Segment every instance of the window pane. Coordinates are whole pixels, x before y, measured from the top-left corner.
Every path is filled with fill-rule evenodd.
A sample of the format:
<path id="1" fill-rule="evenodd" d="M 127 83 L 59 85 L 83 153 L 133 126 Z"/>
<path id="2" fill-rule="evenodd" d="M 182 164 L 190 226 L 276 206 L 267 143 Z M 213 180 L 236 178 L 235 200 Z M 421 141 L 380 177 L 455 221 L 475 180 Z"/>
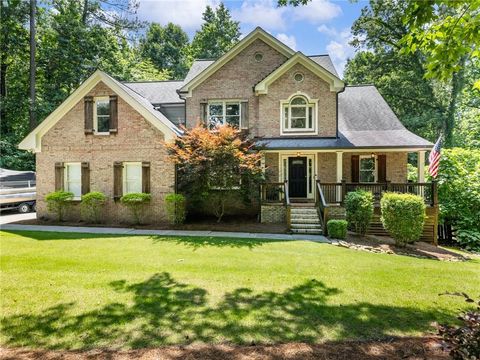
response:
<path id="1" fill-rule="evenodd" d="M 369 171 L 361 170 L 359 176 L 360 174 L 359 178 L 360 182 L 374 182 L 374 175 L 373 171 Z"/>
<path id="2" fill-rule="evenodd" d="M 360 169 L 359 178 L 360 182 L 374 182 L 375 180 L 375 160 L 376 159 L 368 157 L 370 158 L 361 158 L 360 161 Z"/>
<path id="3" fill-rule="evenodd" d="M 227 124 L 233 127 L 237 127 L 238 128 L 240 124 L 240 117 L 238 116 L 227 116 L 226 119 Z"/>
<path id="4" fill-rule="evenodd" d="M 374 170 L 375 166 L 375 162 L 373 158 L 361 158 L 360 161 L 360 169 L 363 170 Z"/>
<path id="5" fill-rule="evenodd" d="M 290 127 L 288 125 L 288 108 L 286 105 L 284 108 L 284 127 L 286 128 Z"/>
<path id="6" fill-rule="evenodd" d="M 306 108 L 304 107 L 292 107 L 291 110 L 291 114 L 292 118 L 301 117 L 306 117 Z"/>
<path id="7" fill-rule="evenodd" d="M 98 126 L 97 132 L 109 132 L 109 126 L 110 128 L 109 121 L 109 116 L 97 116 L 97 128 Z"/>
<path id="8" fill-rule="evenodd" d="M 99 100 L 95 103 L 97 103 L 97 115 L 109 115 L 110 113 L 110 109 L 109 100 Z"/>
<path id="9" fill-rule="evenodd" d="M 292 98 L 291 104 L 294 105 L 301 105 L 306 104 L 306 100 L 302 97 L 297 97 L 293 99 Z"/>
<path id="10" fill-rule="evenodd" d="M 226 106 L 226 115 L 240 115 L 240 105 L 237 103 L 227 103 Z"/>
<path id="11" fill-rule="evenodd" d="M 209 129 L 215 129 L 215 127 L 216 127 L 223 124 L 223 117 L 221 116 L 210 116 L 209 121 Z"/>
<path id="12" fill-rule="evenodd" d="M 292 128 L 305 128 L 306 122 L 306 118 L 292 118 L 291 121 Z"/>
<path id="13" fill-rule="evenodd" d="M 125 164 L 125 193 L 137 193 L 142 192 L 142 169 L 141 164 Z"/>
<path id="14" fill-rule="evenodd" d="M 313 128 L 313 114 L 314 108 L 313 106 L 309 106 L 308 111 L 308 126 L 309 128 Z"/>
<path id="15" fill-rule="evenodd" d="M 221 104 L 210 104 L 209 107 L 209 112 L 210 116 L 219 115 L 223 115 L 223 105 Z"/>
<path id="16" fill-rule="evenodd" d="M 80 197 L 81 195 L 81 168 L 80 164 L 66 164 L 66 191 L 68 191 L 73 193 L 75 197 Z"/>

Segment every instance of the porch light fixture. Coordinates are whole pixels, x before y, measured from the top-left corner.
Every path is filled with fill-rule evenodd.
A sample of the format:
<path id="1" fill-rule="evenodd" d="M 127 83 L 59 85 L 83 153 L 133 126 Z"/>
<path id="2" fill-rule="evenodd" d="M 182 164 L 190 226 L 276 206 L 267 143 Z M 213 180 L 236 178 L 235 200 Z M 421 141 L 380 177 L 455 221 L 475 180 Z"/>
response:
<path id="1" fill-rule="evenodd" d="M 371 155 L 372 159 L 375 158 L 375 154 L 373 152 Z"/>
<path id="2" fill-rule="evenodd" d="M 299 152 L 297 152 L 296 156 L 299 157 L 301 156 L 301 153 Z"/>

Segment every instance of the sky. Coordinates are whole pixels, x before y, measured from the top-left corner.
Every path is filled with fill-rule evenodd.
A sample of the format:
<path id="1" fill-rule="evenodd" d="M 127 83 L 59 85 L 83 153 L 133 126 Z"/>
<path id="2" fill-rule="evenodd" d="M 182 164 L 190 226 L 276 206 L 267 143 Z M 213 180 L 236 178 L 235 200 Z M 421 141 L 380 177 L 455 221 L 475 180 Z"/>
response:
<path id="1" fill-rule="evenodd" d="M 348 58 L 354 54 L 354 49 L 348 44 L 351 38 L 350 27 L 359 16 L 362 8 L 368 5 L 367 0 L 360 0 L 353 2 L 346 0 L 312 0 L 307 6 L 291 7 L 277 7 L 277 0 L 225 0 L 224 3 L 230 11 L 233 19 L 240 22 L 242 36 L 246 35 L 257 26 L 260 26 L 295 50 L 302 52 L 306 55 L 329 54 L 339 73 L 343 75 L 343 70 Z M 140 0 L 140 5 L 138 11 L 139 19 L 164 24 L 171 22 L 179 25 L 192 37 L 202 24 L 202 13 L 207 5 L 214 7 L 219 4 L 219 0 Z"/>

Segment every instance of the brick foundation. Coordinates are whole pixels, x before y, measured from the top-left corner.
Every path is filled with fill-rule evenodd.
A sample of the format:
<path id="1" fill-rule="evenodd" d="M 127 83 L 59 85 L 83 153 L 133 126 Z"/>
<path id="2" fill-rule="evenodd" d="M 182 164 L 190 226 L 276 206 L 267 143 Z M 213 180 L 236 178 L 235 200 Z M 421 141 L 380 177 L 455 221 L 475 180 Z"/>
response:
<path id="1" fill-rule="evenodd" d="M 262 205 L 261 208 L 261 222 L 264 223 L 268 223 L 272 224 L 279 223 L 286 223 L 286 211 L 285 206 L 280 204 L 276 205 L 271 204 L 273 205 Z"/>

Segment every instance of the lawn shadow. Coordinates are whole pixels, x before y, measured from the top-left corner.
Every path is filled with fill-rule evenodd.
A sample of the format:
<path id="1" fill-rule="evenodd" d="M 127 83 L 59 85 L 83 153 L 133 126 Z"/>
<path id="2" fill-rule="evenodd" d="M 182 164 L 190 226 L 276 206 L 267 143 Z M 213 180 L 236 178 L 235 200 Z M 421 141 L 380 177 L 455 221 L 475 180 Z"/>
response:
<path id="1" fill-rule="evenodd" d="M 100 347 L 117 348 L 142 348 L 173 344 L 184 344 L 194 342 L 229 342 L 240 344 L 271 342 L 316 342 L 326 339 L 372 339 L 385 338 L 395 332 L 425 332 L 431 330 L 431 321 L 445 320 L 446 315 L 437 310 L 427 311 L 409 307 L 372 304 L 364 302 L 341 304 L 330 301 L 340 291 L 313 279 L 280 292 L 271 291 L 257 292 L 248 288 L 240 288 L 228 293 L 216 304 L 210 304 L 207 298 L 208 294 L 205 289 L 176 281 L 167 273 L 159 273 L 140 283 L 131 283 L 121 280 L 110 284 L 116 292 L 131 295 L 131 300 L 124 303 L 116 302 L 79 314 L 75 312 L 76 303 L 59 304 L 36 314 L 28 313 L 4 317 L 1 322 L 4 344 L 9 347 L 24 346 L 32 348 L 69 349 L 84 349 Z"/>
<path id="2" fill-rule="evenodd" d="M 171 242 L 189 247 L 195 250 L 202 247 L 220 247 L 243 248 L 248 248 L 250 249 L 261 246 L 267 243 L 286 241 L 279 239 L 259 239 L 251 238 L 229 237 L 198 236 L 187 236 L 153 235 L 149 237 L 154 243 Z"/>
<path id="3" fill-rule="evenodd" d="M 2 232 L 7 233 L 14 235 L 18 235 L 39 241 L 67 240 L 80 240 L 96 238 L 100 239 L 107 238 L 129 237 L 137 235 L 125 234 L 97 233 L 68 232 L 46 231 L 19 230 L 11 230 L 1 229 Z"/>

